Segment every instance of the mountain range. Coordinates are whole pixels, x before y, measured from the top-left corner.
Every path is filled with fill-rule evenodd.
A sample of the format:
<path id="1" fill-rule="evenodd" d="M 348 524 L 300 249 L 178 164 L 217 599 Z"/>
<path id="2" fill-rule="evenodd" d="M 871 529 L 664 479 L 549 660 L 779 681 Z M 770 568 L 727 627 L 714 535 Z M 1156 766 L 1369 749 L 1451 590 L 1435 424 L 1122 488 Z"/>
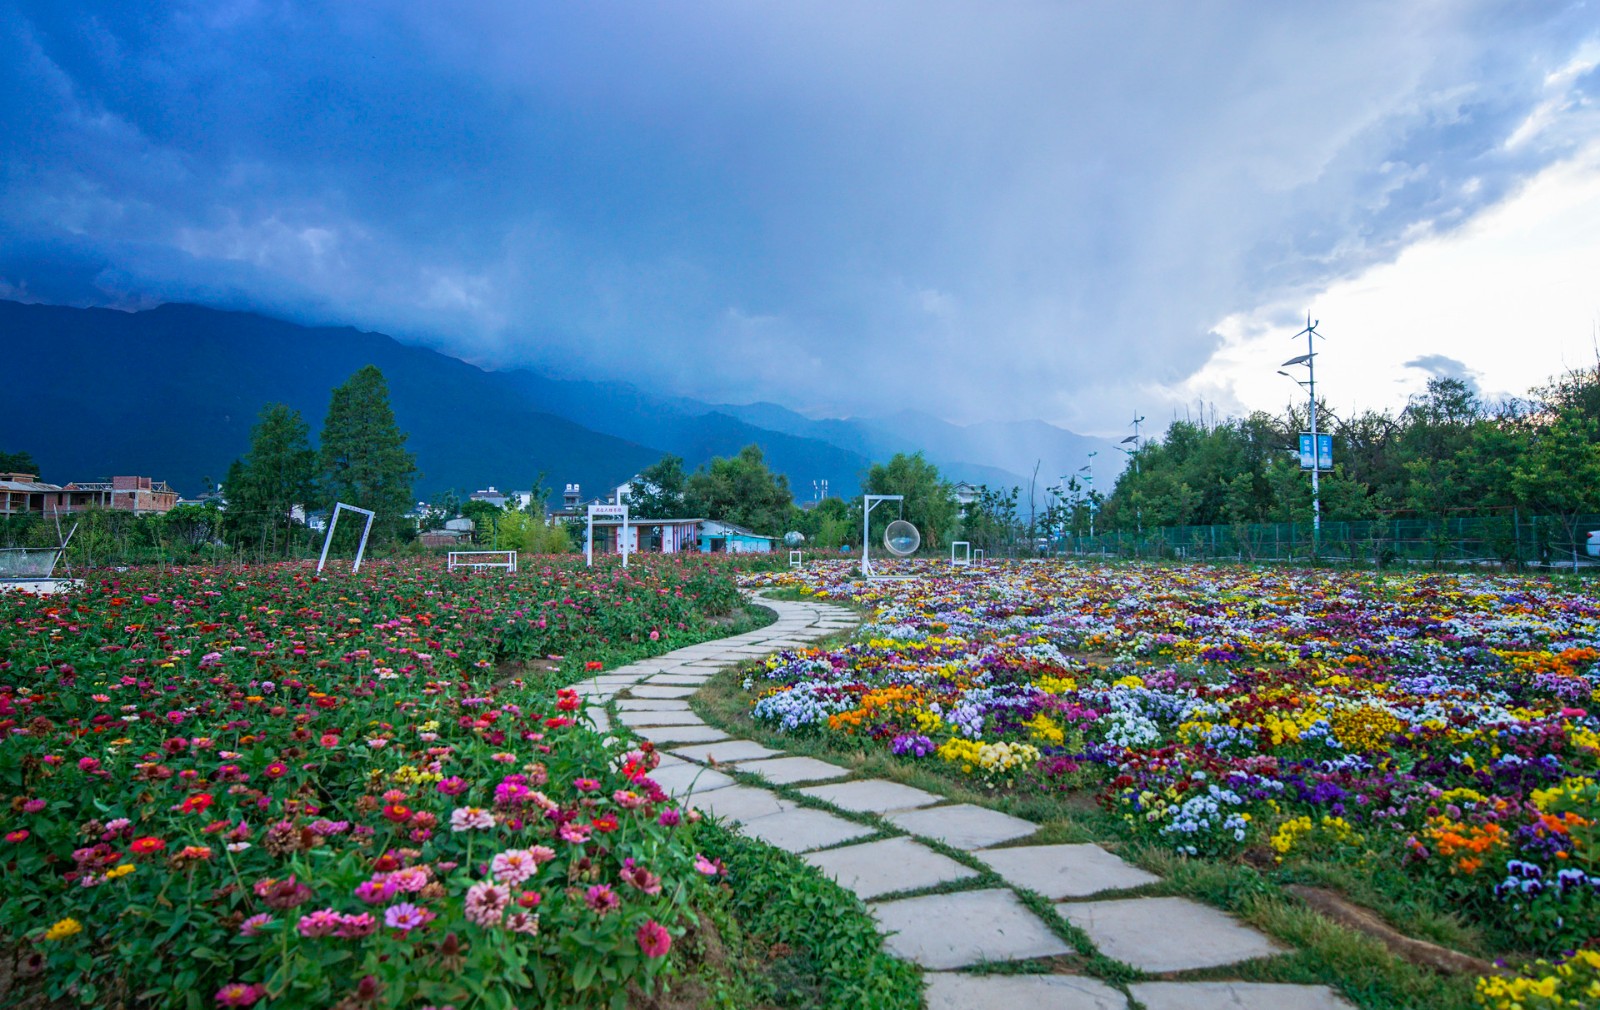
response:
<path id="1" fill-rule="evenodd" d="M 369 362 L 385 373 L 397 419 L 422 472 L 416 487 L 424 498 L 448 488 L 527 487 L 543 472 L 547 489 L 578 482 L 589 496 L 603 493 L 670 451 L 692 467 L 755 442 L 775 471 L 787 474 L 798 501 L 812 497 L 813 483 L 826 480 L 833 495 L 854 496 L 867 467 L 898 452 L 924 451 L 949 479 L 1026 489 L 1037 461 L 1039 489 L 1081 466 L 1088 451 L 1101 451 L 1100 483 L 1107 489 L 1121 459 L 1108 443 L 1040 422 L 958 425 L 911 411 L 882 417 L 815 420 L 773 403 L 717 404 L 650 392 L 621 382 L 558 379 L 523 370 L 488 371 L 445 354 L 353 328 L 310 327 L 258 315 L 176 303 L 136 312 L 0 301 L 0 335 L 10 378 L 0 419 L 0 449 L 31 452 L 50 481 L 105 480 L 115 473 L 154 476 L 186 495 L 199 494 L 248 449 L 250 428 L 266 402 L 281 402 L 301 411 L 316 436 L 333 388 Z"/>

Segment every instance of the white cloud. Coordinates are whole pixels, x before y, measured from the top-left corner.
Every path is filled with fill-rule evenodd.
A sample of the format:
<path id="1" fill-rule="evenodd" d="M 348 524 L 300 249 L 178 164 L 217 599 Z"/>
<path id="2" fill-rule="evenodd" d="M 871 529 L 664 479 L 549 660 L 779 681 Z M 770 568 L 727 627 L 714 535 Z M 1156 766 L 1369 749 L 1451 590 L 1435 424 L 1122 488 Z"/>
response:
<path id="1" fill-rule="evenodd" d="M 1275 371 L 1279 362 L 1304 351 L 1288 338 L 1301 324 L 1283 322 L 1309 310 L 1329 339 L 1318 346 L 1318 389 L 1335 408 L 1393 408 L 1426 380 L 1411 362 L 1447 357 L 1478 376 L 1486 393 L 1520 395 L 1565 368 L 1593 363 L 1595 329 L 1600 317 L 1600 142 L 1536 175 L 1520 192 L 1452 234 L 1416 241 L 1394 260 L 1298 300 L 1276 302 L 1227 316 L 1214 329 L 1222 344 L 1197 373 L 1161 390 L 1170 401 L 1212 400 L 1230 409 L 1275 409 L 1302 395 Z"/>

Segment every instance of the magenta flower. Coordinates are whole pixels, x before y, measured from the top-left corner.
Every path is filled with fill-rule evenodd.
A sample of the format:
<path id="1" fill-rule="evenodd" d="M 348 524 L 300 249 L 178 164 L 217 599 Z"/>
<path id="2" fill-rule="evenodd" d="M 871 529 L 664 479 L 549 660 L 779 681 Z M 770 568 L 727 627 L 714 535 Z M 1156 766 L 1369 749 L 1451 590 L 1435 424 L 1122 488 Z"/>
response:
<path id="1" fill-rule="evenodd" d="M 621 900 L 608 884 L 598 884 L 590 886 L 585 893 L 585 901 L 588 906 L 599 915 L 605 915 L 621 906 Z"/>
<path id="2" fill-rule="evenodd" d="M 671 936 L 665 927 L 652 920 L 648 920 L 636 931 L 636 940 L 641 951 L 647 958 L 655 958 L 665 956 L 671 947 Z"/>
<path id="3" fill-rule="evenodd" d="M 264 988 L 258 984 L 248 984 L 235 982 L 225 985 L 215 993 L 215 1000 L 219 1005 L 227 1007 L 245 1007 L 252 1006 L 266 994 Z"/>
<path id="4" fill-rule="evenodd" d="M 660 877 L 641 866 L 629 866 L 622 871 L 621 878 L 628 885 L 646 894 L 653 895 L 659 894 L 662 889 L 662 882 Z"/>

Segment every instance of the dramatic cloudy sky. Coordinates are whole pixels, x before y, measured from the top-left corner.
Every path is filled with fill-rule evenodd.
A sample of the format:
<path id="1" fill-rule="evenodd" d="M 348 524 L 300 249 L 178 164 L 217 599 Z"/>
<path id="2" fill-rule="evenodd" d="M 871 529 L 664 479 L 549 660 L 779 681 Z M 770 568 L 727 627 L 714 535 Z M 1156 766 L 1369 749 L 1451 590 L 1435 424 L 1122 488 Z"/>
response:
<path id="1" fill-rule="evenodd" d="M 183 299 L 383 330 L 491 365 L 532 364 L 567 375 L 618 376 L 705 398 L 777 400 L 814 413 L 867 413 L 915 406 L 956 419 L 1040 417 L 1086 431 L 1113 432 L 1137 409 L 1158 418 L 1202 399 L 1225 411 L 1282 405 L 1296 390 L 1274 373 L 1306 311 L 1323 321 L 1327 395 L 1338 405 L 1398 405 L 1431 374 L 1463 374 L 1488 392 L 1518 392 L 1564 365 L 1592 359 L 1600 286 L 1600 11 L 1586 3 L 1265 3 L 751 2 L 230 0 L 0 3 L 0 296 L 129 307 Z"/>

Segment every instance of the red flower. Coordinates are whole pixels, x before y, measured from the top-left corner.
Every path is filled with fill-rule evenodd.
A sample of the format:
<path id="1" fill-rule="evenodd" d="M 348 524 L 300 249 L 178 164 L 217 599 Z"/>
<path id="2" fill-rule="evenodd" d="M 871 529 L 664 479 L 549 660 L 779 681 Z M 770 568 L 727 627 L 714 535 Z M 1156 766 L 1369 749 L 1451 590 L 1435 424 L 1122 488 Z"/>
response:
<path id="1" fill-rule="evenodd" d="M 281 762 L 273 762 L 266 767 L 265 774 L 270 778 L 277 778 L 287 773 L 289 769 L 287 765 Z"/>
<path id="2" fill-rule="evenodd" d="M 147 855 L 160 851 L 166 847 L 165 841 L 155 836 L 145 836 L 135 839 L 130 845 L 130 851 L 138 855 Z"/>
<path id="3" fill-rule="evenodd" d="M 6 842 L 17 843 L 22 841 L 29 837 L 30 833 L 27 829 L 19 829 L 8 833 L 5 837 Z"/>
<path id="4" fill-rule="evenodd" d="M 211 794 L 201 793 L 190 796 L 183 801 L 179 808 L 182 813 L 203 812 L 214 802 Z"/>
<path id="5" fill-rule="evenodd" d="M 585 663 L 585 671 L 596 671 L 601 670 L 605 667 L 602 661 L 589 661 Z"/>
<path id="6" fill-rule="evenodd" d="M 407 822 L 412 816 L 412 810 L 403 804 L 388 804 L 383 808 L 382 815 L 387 819 L 397 824 Z"/>

